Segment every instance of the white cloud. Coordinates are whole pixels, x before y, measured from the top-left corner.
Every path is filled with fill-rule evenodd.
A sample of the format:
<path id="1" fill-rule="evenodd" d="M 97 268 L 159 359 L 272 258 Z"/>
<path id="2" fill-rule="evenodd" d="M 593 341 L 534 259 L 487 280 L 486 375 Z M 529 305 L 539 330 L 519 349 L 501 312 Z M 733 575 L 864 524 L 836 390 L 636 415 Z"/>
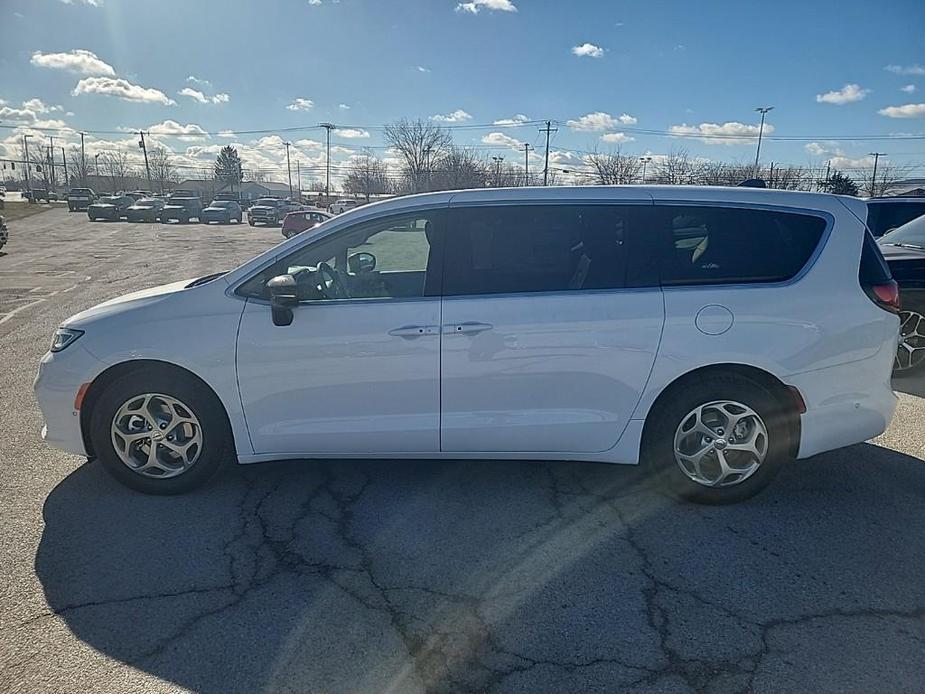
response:
<path id="1" fill-rule="evenodd" d="M 212 96 L 208 96 L 201 91 L 189 87 L 185 87 L 178 92 L 179 95 L 191 98 L 203 104 L 213 104 L 228 103 L 230 100 L 230 96 L 225 93 L 218 93 Z"/>
<path id="2" fill-rule="evenodd" d="M 323 147 L 323 145 L 321 142 L 309 139 L 301 139 L 294 142 L 297 147 L 308 149 L 319 149 Z"/>
<path id="3" fill-rule="evenodd" d="M 600 139 L 605 142 L 613 144 L 614 143 L 621 143 L 634 141 L 634 138 L 622 132 L 614 132 L 602 135 Z"/>
<path id="4" fill-rule="evenodd" d="M 549 157 L 550 164 L 559 167 L 577 167 L 581 166 L 585 163 L 583 158 L 577 154 L 570 151 L 562 150 L 551 150 Z"/>
<path id="5" fill-rule="evenodd" d="M 580 45 L 575 46 L 570 50 L 575 56 L 582 57 L 587 57 L 598 58 L 603 57 L 605 50 L 600 47 L 587 42 Z"/>
<path id="6" fill-rule="evenodd" d="M 343 138 L 354 139 L 369 138 L 371 134 L 367 131 L 362 129 L 350 128 L 343 129 L 339 128 L 334 130 L 334 133 Z"/>
<path id="7" fill-rule="evenodd" d="M 906 66 L 897 65 L 887 65 L 884 69 L 895 74 L 904 75 L 925 76 L 925 66 L 919 64 L 915 64 Z"/>
<path id="8" fill-rule="evenodd" d="M 32 65 L 52 69 L 66 70 L 77 74 L 92 75 L 115 76 L 115 69 L 91 51 L 80 49 L 75 49 L 67 52 L 55 53 L 45 53 L 38 51 L 33 53 L 30 61 Z"/>
<path id="9" fill-rule="evenodd" d="M 221 130 L 217 133 L 217 137 L 224 138 L 236 138 L 237 134 L 231 130 Z"/>
<path id="10" fill-rule="evenodd" d="M 819 142 L 810 142 L 803 146 L 807 153 L 813 156 L 831 156 L 836 155 L 841 156 L 843 153 L 837 141 L 823 141 Z"/>
<path id="11" fill-rule="evenodd" d="M 625 125 L 634 125 L 639 121 L 634 117 L 626 113 L 622 113 L 618 118 L 621 123 Z"/>
<path id="12" fill-rule="evenodd" d="M 522 124 L 527 122 L 530 120 L 527 115 L 521 114 L 517 114 L 510 118 L 497 120 L 492 124 L 499 126 L 513 126 Z"/>
<path id="13" fill-rule="evenodd" d="M 144 103 L 159 103 L 163 105 L 173 105 L 177 103 L 159 90 L 133 84 L 124 79 L 104 77 L 91 77 L 80 80 L 72 92 L 74 96 L 85 94 L 96 94 L 112 96 L 128 101 Z"/>
<path id="14" fill-rule="evenodd" d="M 428 68 L 420 65 L 416 65 L 416 70 L 421 73 L 429 73 L 432 71 Z"/>
<path id="15" fill-rule="evenodd" d="M 733 121 L 721 124 L 711 123 L 702 123 L 696 126 L 691 126 L 684 124 L 670 126 L 669 131 L 673 134 L 680 137 L 689 136 L 699 136 L 704 143 L 729 145 L 750 144 L 758 136 L 759 126 L 743 124 Z M 774 126 L 765 122 L 764 133 L 769 134 L 774 132 Z"/>
<path id="16" fill-rule="evenodd" d="M 21 107 L 41 114 L 60 111 L 64 109 L 59 105 L 47 105 L 38 98 L 34 98 L 23 102 Z"/>
<path id="17" fill-rule="evenodd" d="M 319 6 L 322 4 L 322 0 L 308 0 L 308 5 L 313 6 Z"/>
<path id="18" fill-rule="evenodd" d="M 492 132 L 482 137 L 482 143 L 493 146 L 508 147 L 512 149 L 522 149 L 524 143 L 514 138 L 499 132 Z"/>
<path id="19" fill-rule="evenodd" d="M 473 117 L 462 109 L 458 109 L 453 112 L 448 114 L 439 114 L 431 116 L 431 120 L 438 122 L 451 123 L 455 123 L 469 120 Z"/>
<path id="20" fill-rule="evenodd" d="M 89 6 L 94 7 L 101 7 L 103 4 L 103 0 L 59 0 L 64 4 L 80 4 Z"/>
<path id="21" fill-rule="evenodd" d="M 185 142 L 192 141 L 197 141 L 210 138 L 208 134 L 201 126 L 191 123 L 183 125 L 173 120 L 168 119 L 160 123 L 152 125 L 145 129 L 153 138 L 169 137 L 173 137 Z"/>
<path id="22" fill-rule="evenodd" d="M 351 106 L 345 103 L 342 103 L 337 106 L 341 110 L 350 110 Z"/>
<path id="23" fill-rule="evenodd" d="M 313 100 L 302 98 L 296 98 L 293 103 L 286 106 L 286 109 L 290 111 L 306 111 L 313 108 L 314 104 Z"/>
<path id="24" fill-rule="evenodd" d="M 879 110 L 878 113 L 891 118 L 914 118 L 925 117 L 925 103 L 915 104 L 910 104 L 912 103 L 899 106 L 890 106 Z"/>
<path id="25" fill-rule="evenodd" d="M 486 9 L 490 11 L 516 12 L 518 10 L 511 0 L 470 0 L 472 1 L 458 3 L 456 7 L 456 12 L 464 12 L 474 14 L 478 14 L 482 9 Z"/>
<path id="26" fill-rule="evenodd" d="M 916 90 L 916 86 L 913 84 L 908 84 L 903 86 L 899 89 L 903 92 L 908 93 L 914 93 Z"/>
<path id="27" fill-rule="evenodd" d="M 29 109 L 21 108 L 15 108 L 7 106 L 0 107 L 0 119 L 16 121 L 17 122 L 33 122 L 37 120 L 37 116 L 36 112 Z"/>
<path id="28" fill-rule="evenodd" d="M 839 90 L 830 91 L 823 94 L 817 94 L 815 98 L 817 103 L 827 103 L 837 105 L 842 105 L 862 100 L 869 94 L 871 90 L 861 88 L 857 83 L 847 83 Z"/>
<path id="29" fill-rule="evenodd" d="M 212 88 L 212 83 L 206 79 L 199 78 L 193 75 L 189 75 L 186 80 L 187 82 L 208 88 Z"/>
<path id="30" fill-rule="evenodd" d="M 568 120 L 566 124 L 573 130 L 590 132 L 597 131 L 601 131 L 618 128 L 620 122 L 608 113 L 604 112 L 594 112 L 585 115 L 576 120 Z"/>

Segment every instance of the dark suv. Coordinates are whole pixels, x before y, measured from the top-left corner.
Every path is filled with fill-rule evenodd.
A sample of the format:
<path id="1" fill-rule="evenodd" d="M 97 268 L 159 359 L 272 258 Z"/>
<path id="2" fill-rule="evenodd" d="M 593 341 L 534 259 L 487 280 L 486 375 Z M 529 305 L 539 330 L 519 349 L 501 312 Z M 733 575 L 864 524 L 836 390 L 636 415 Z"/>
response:
<path id="1" fill-rule="evenodd" d="M 198 222 L 203 206 L 200 197 L 183 197 L 172 195 L 160 212 L 160 221 L 165 223 L 171 220 L 176 220 L 182 223 L 187 223 L 195 217 Z"/>
<path id="2" fill-rule="evenodd" d="M 97 196 L 91 188 L 71 188 L 68 193 L 67 198 L 68 210 L 70 212 L 87 210 L 87 208 L 97 200 Z"/>
<path id="3" fill-rule="evenodd" d="M 873 235 L 879 237 L 891 230 L 896 228 L 920 216 L 925 214 L 925 197 L 910 197 L 896 196 L 894 197 L 871 198 L 867 199 L 868 215 L 867 224 Z"/>
<path id="4" fill-rule="evenodd" d="M 87 211 L 89 220 L 94 221 L 101 219 L 111 221 L 118 221 L 127 215 L 127 209 L 135 202 L 132 198 L 122 195 L 115 195 L 111 196 L 104 196 L 88 206 Z"/>

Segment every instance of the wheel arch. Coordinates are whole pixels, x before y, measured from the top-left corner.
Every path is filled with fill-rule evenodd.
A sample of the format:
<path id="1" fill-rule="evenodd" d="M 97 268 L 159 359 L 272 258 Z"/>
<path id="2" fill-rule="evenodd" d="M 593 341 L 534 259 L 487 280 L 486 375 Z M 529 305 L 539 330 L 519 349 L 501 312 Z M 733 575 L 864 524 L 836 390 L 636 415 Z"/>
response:
<path id="1" fill-rule="evenodd" d="M 214 389 L 200 377 L 188 369 L 167 361 L 151 359 L 138 359 L 121 362 L 110 366 L 94 378 L 85 394 L 80 406 L 80 423 L 81 435 L 88 458 L 94 458 L 94 453 L 90 433 L 90 422 L 91 414 L 100 397 L 111 384 L 121 377 L 130 373 L 151 369 L 165 370 L 192 380 L 199 384 L 212 396 L 219 407 L 226 424 L 231 445 L 236 457 L 237 451 L 229 416 L 224 404 Z"/>
<path id="2" fill-rule="evenodd" d="M 652 413 L 657 412 L 659 407 L 677 391 L 698 381 L 713 376 L 736 376 L 750 380 L 766 388 L 775 398 L 780 405 L 788 426 L 788 453 L 795 458 L 799 449 L 801 434 L 801 424 L 800 415 L 806 409 L 799 391 L 786 384 L 773 374 L 761 368 L 739 363 L 723 363 L 698 367 L 678 376 L 666 386 L 662 390 L 645 413 L 645 421 L 641 438 L 641 455 L 644 451 L 648 435 L 653 425 Z"/>

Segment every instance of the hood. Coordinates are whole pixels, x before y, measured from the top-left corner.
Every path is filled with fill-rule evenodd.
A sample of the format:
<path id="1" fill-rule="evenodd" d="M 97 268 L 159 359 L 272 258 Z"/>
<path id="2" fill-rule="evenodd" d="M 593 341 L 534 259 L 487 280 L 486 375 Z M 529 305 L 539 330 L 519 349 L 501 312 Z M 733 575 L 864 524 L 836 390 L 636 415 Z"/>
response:
<path id="1" fill-rule="evenodd" d="M 265 205 L 255 205 L 250 208 L 252 210 L 257 210 L 277 211 L 278 209 L 277 207 Z"/>
<path id="2" fill-rule="evenodd" d="M 152 210 L 156 206 L 147 204 L 141 205 L 136 204 L 131 206 L 127 209 L 132 210 Z"/>
<path id="3" fill-rule="evenodd" d="M 94 203 L 90 206 L 99 208 L 100 207 L 115 207 L 115 203 L 108 203 L 96 202 L 98 203 Z"/>
<path id="4" fill-rule="evenodd" d="M 917 261 L 925 263 L 925 249 L 920 250 L 918 249 L 885 244 L 878 244 L 880 250 L 886 260 L 891 263 L 895 261 Z"/>
<path id="5" fill-rule="evenodd" d="M 214 207 L 211 206 L 203 208 L 203 212 L 223 212 L 221 213 L 230 212 L 229 208 L 219 207 Z"/>
<path id="6" fill-rule="evenodd" d="M 188 279 L 181 281 L 150 288 L 121 296 L 102 303 L 70 317 L 61 325 L 65 327 L 79 327 L 86 322 L 106 316 L 149 305 L 160 301 L 187 288 L 194 279 Z"/>

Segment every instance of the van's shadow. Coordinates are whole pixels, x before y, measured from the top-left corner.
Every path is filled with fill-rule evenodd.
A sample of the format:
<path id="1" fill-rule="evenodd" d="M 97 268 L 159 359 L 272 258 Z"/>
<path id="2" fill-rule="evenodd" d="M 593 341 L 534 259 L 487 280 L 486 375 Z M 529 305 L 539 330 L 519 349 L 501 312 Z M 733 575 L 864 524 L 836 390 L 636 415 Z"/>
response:
<path id="1" fill-rule="evenodd" d="M 925 398 L 925 369 L 922 372 L 913 376 L 906 376 L 898 378 L 893 378 L 892 383 L 893 387 L 896 391 L 923 398 Z"/>
<path id="2" fill-rule="evenodd" d="M 829 610 L 903 610 L 908 603 L 925 604 L 921 542 L 925 532 L 925 463 L 869 444 L 789 467 L 768 491 L 746 504 L 717 508 L 678 504 L 645 488 L 634 468 L 568 463 L 385 461 L 292 462 L 237 469 L 204 491 L 174 498 L 146 497 L 120 488 L 95 463 L 80 467 L 54 489 L 44 506 L 45 527 L 35 566 L 50 607 L 81 640 L 108 656 L 186 688 L 206 692 L 515 689 L 585 690 L 594 676 L 613 687 L 694 666 L 719 674 L 727 664 L 768 648 L 749 625 Z M 889 644 L 869 643 L 858 657 L 874 657 Z"/>

